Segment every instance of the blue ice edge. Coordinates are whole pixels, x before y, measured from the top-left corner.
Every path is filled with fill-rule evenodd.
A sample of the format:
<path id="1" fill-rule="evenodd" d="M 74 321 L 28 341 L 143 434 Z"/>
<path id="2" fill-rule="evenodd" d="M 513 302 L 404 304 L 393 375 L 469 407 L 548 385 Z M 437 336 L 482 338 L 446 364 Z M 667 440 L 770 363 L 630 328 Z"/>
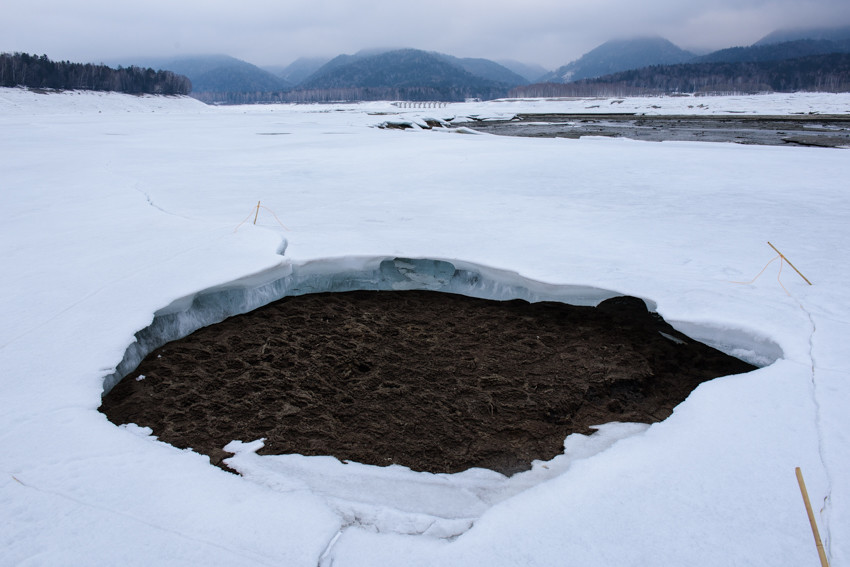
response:
<path id="1" fill-rule="evenodd" d="M 526 278 L 514 272 L 457 260 L 386 257 L 346 257 L 282 263 L 276 267 L 186 296 L 157 311 L 151 324 L 135 334 L 135 340 L 127 349 L 115 372 L 104 377 L 103 394 L 107 393 L 125 376 L 135 369 L 148 353 L 167 343 L 186 336 L 200 328 L 217 323 L 231 316 L 248 312 L 284 297 L 326 292 L 341 292 L 359 290 L 429 290 L 494 300 L 522 299 L 530 302 L 553 301 L 583 306 L 594 306 L 607 299 L 624 295 L 619 292 L 590 286 L 549 284 Z M 679 322 L 673 326 L 690 336 L 758 366 L 767 366 L 783 356 L 779 345 L 765 337 L 759 337 L 745 331 Z M 641 297 L 651 312 L 656 310 L 656 302 Z"/>

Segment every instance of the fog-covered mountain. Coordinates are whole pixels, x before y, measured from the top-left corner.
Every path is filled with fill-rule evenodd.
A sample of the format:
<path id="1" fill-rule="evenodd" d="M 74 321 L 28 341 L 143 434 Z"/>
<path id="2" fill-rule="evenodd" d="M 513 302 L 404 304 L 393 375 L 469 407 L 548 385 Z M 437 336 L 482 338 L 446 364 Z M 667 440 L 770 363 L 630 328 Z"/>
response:
<path id="1" fill-rule="evenodd" d="M 365 100 L 379 98 L 422 100 L 462 100 L 466 98 L 494 98 L 505 95 L 511 87 L 528 83 L 524 78 L 494 62 L 482 59 L 458 58 L 443 54 L 413 49 L 394 49 L 396 50 L 362 52 L 352 55 L 340 55 L 330 61 L 301 83 L 290 95 L 290 100 Z"/>
<path id="2" fill-rule="evenodd" d="M 850 41 L 850 26 L 842 26 L 844 27 L 824 28 L 808 28 L 777 30 L 770 33 L 753 44 L 755 46 L 766 45 L 801 40 L 818 40 L 835 41 L 839 42 L 844 41 Z"/>
<path id="3" fill-rule="evenodd" d="M 229 93 L 269 92 L 285 90 L 293 86 L 283 79 L 247 62 L 225 55 L 200 55 L 172 58 L 148 58 L 130 62 L 159 69 L 166 69 L 186 76 L 192 81 L 192 96 L 208 102 L 227 101 L 226 97 L 220 96 Z"/>
<path id="4" fill-rule="evenodd" d="M 241 103 L 395 99 L 452 101 L 473 98 L 489 99 L 507 96 L 511 88 L 517 96 L 539 96 L 530 93 L 555 92 L 550 88 L 523 88 L 530 82 L 564 84 L 582 83 L 581 92 L 590 92 L 592 80 L 618 88 L 659 90 L 675 88 L 683 80 L 708 87 L 727 88 L 735 82 L 748 88 L 784 88 L 795 83 L 802 88 L 842 89 L 845 82 L 845 59 L 836 55 L 850 53 L 850 26 L 845 27 L 774 31 L 751 46 L 726 48 L 698 57 L 660 37 L 608 41 L 555 71 L 547 73 L 542 67 L 507 60 L 500 63 L 482 58 L 465 58 L 414 49 L 374 49 L 332 58 L 301 58 L 286 66 L 261 68 L 232 57 L 221 55 L 134 60 L 121 63 L 169 70 L 189 78 L 193 86 L 192 95 L 206 102 Z M 631 76 L 621 73 L 649 68 Z M 791 79 L 789 73 L 796 73 L 804 79 Z M 777 67 L 771 62 L 786 62 Z"/>
<path id="5" fill-rule="evenodd" d="M 291 85 L 297 85 L 314 73 L 329 61 L 330 59 L 326 57 L 318 57 L 310 58 L 300 57 L 292 63 L 286 66 L 269 66 L 262 68 L 281 78 Z"/>
<path id="6" fill-rule="evenodd" d="M 511 86 L 515 86 L 523 84 L 527 84 L 529 80 L 504 66 L 491 60 L 480 58 L 458 58 L 453 56 L 442 54 L 436 54 L 441 56 L 451 63 L 459 66 L 475 76 L 481 78 Z"/>
<path id="7" fill-rule="evenodd" d="M 693 58 L 693 54 L 678 47 L 666 39 L 655 37 L 608 41 L 577 59 L 540 78 L 538 82 L 563 83 L 602 76 L 617 72 L 654 65 L 674 64 L 687 62 Z"/>
<path id="8" fill-rule="evenodd" d="M 550 71 L 541 65 L 525 63 L 513 60 L 497 60 L 496 62 L 530 82 L 535 82 L 541 77 L 547 74 Z"/>
<path id="9" fill-rule="evenodd" d="M 328 84 L 328 77 L 335 76 L 332 83 L 350 86 L 382 86 L 389 87 L 406 85 L 419 81 L 425 86 L 445 82 L 445 79 L 452 77 L 463 82 L 480 82 L 481 79 L 509 86 L 524 84 L 528 82 L 524 77 L 491 60 L 479 58 L 460 58 L 445 54 L 414 49 L 386 49 L 361 51 L 353 55 L 341 55 L 331 60 L 303 81 L 303 87 L 308 88 Z M 440 66 L 441 70 L 437 71 L 437 60 L 449 64 Z M 458 70 L 463 70 L 476 79 L 458 73 Z M 406 65 L 412 65 L 407 71 L 400 68 Z"/>
<path id="10" fill-rule="evenodd" d="M 822 55 L 834 53 L 845 53 L 850 52 L 850 39 L 839 41 L 808 39 L 797 40 L 779 43 L 754 44 L 748 47 L 736 47 L 719 50 L 704 56 L 695 58 L 692 62 L 699 63 L 726 62 L 746 62 L 777 61 L 815 55 Z"/>
<path id="11" fill-rule="evenodd" d="M 567 83 L 542 83 L 518 87 L 512 90 L 509 96 L 516 97 L 637 96 L 679 93 L 746 94 L 772 92 L 850 92 L 850 53 L 831 53 L 777 60 L 686 63 L 671 65 L 659 65 L 624 71 L 600 77 Z"/>

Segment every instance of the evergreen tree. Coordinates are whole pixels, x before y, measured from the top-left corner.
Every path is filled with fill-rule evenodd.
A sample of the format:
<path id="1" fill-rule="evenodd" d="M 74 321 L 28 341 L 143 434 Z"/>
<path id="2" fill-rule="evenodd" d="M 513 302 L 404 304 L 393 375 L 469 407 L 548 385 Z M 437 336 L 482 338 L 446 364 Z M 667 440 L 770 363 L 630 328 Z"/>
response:
<path id="1" fill-rule="evenodd" d="M 187 95 L 191 90 L 191 83 L 187 77 L 169 71 L 148 69 L 133 67 L 113 69 L 104 65 L 72 63 L 67 61 L 57 62 L 52 61 L 45 55 L 38 56 L 21 53 L 8 54 L 3 52 L 0 56 L 0 86 L 9 87 L 20 86 L 41 89 L 62 89 L 112 91 L 137 94 Z"/>

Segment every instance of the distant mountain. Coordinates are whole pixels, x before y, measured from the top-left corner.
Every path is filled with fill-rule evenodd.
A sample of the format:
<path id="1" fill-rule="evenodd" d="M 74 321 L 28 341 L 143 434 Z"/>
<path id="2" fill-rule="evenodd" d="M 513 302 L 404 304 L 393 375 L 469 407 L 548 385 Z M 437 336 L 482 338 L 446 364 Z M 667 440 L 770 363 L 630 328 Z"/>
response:
<path id="1" fill-rule="evenodd" d="M 524 78 L 530 82 L 535 82 L 541 77 L 548 73 L 550 71 L 540 65 L 524 63 L 512 60 L 498 60 L 496 62 Z"/>
<path id="2" fill-rule="evenodd" d="M 704 56 L 695 58 L 693 62 L 698 63 L 729 62 L 745 62 L 776 61 L 814 55 L 821 55 L 833 53 L 850 53 L 850 39 L 837 41 L 808 39 L 797 40 L 779 43 L 758 44 L 748 47 L 736 47 L 719 50 Z"/>
<path id="3" fill-rule="evenodd" d="M 833 28 L 809 28 L 778 30 L 772 32 L 753 44 L 755 46 L 775 44 L 807 39 L 812 40 L 841 41 L 846 41 L 850 40 L 850 26 L 844 26 Z"/>
<path id="4" fill-rule="evenodd" d="M 192 96 L 206 102 L 235 102 L 230 99 L 232 94 L 283 91 L 293 86 L 285 80 L 244 61 L 225 55 L 202 55 L 188 57 L 149 59 L 144 61 L 145 66 L 168 70 L 187 76 L 192 82 Z"/>
<path id="5" fill-rule="evenodd" d="M 628 96 L 673 93 L 744 93 L 809 91 L 818 92 L 850 92 L 850 53 L 832 53 L 790 59 L 749 62 L 710 62 L 652 66 L 620 72 L 602 77 L 563 84 L 544 83 L 514 88 L 508 96 L 517 97 Z"/>
<path id="6" fill-rule="evenodd" d="M 451 63 L 459 66 L 475 76 L 488 80 L 507 85 L 511 87 L 526 84 L 530 82 L 522 76 L 499 64 L 491 60 L 480 58 L 458 58 L 454 56 L 439 54 L 444 58 Z"/>
<path id="7" fill-rule="evenodd" d="M 281 78 L 288 83 L 292 85 L 297 85 L 314 73 L 328 62 L 330 58 L 306 58 L 302 57 L 287 66 L 271 67 L 264 67 L 264 69 Z"/>
<path id="8" fill-rule="evenodd" d="M 416 53 L 423 55 L 433 56 L 444 60 L 453 66 L 465 70 L 475 77 L 510 86 L 517 86 L 528 82 L 524 77 L 491 60 L 479 58 L 460 58 L 436 52 L 429 52 L 412 49 L 374 49 L 361 51 L 353 55 L 341 55 L 331 60 L 325 65 L 316 71 L 313 76 L 307 78 L 306 84 L 314 78 L 328 74 L 336 70 L 358 62 L 360 66 L 385 65 L 395 65 L 405 52 Z"/>
<path id="9" fill-rule="evenodd" d="M 602 76 L 621 71 L 636 69 L 653 65 L 662 65 L 684 63 L 692 59 L 694 55 L 680 48 L 663 38 L 640 38 L 636 39 L 608 41 L 574 61 L 538 79 L 539 82 L 563 83 Z"/>
<path id="10" fill-rule="evenodd" d="M 363 52 L 353 55 L 340 55 L 330 61 L 301 83 L 288 99 L 305 100 L 363 100 L 380 98 L 420 100 L 462 100 L 466 98 L 496 98 L 505 94 L 511 87 L 526 83 L 525 79 L 492 61 L 480 59 L 462 59 L 442 54 L 412 49 L 396 49 L 398 50 Z M 297 98 L 300 92 L 304 98 Z"/>
<path id="11" fill-rule="evenodd" d="M 338 55 L 327 62 L 301 81 L 302 84 L 308 83 L 316 78 L 330 74 L 337 70 L 360 60 L 367 59 L 373 55 L 362 52 L 353 55 L 345 54 Z"/>

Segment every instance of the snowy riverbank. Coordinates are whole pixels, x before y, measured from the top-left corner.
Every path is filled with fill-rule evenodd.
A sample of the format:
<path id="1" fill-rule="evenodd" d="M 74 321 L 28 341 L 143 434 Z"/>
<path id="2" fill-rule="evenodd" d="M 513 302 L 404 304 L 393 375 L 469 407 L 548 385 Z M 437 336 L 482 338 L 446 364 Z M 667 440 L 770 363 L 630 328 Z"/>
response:
<path id="1" fill-rule="evenodd" d="M 803 565 L 818 561 L 793 469 L 802 467 L 833 566 L 850 565 L 850 496 L 849 387 L 850 271 L 841 260 L 850 243 L 847 150 L 596 139 L 529 139 L 459 134 L 447 129 L 391 131 L 372 127 L 385 120 L 540 112 L 576 112 L 576 107 L 611 106 L 610 101 L 500 101 L 406 110 L 390 104 L 210 107 L 191 100 L 92 93 L 43 94 L 0 88 L 0 197 L 3 206 L 0 350 L 0 505 L 4 526 L 0 564 L 91 565 L 437 565 Z M 104 377 L 115 371 L 136 333 L 172 302 L 236 280 L 260 282 L 272 271 L 326 264 L 353 269 L 366 260 L 399 257 L 467 262 L 543 284 L 598 287 L 649 299 L 668 321 L 724 333 L 732 342 L 775 341 L 784 356 L 767 368 L 702 384 L 665 422 L 645 427 L 614 426 L 591 438 L 570 437 L 568 455 L 521 488 L 481 471 L 444 476 L 291 458 L 288 463 L 252 454 L 252 438 L 235 445 L 245 478 L 211 467 L 206 457 L 160 443 L 139 428 L 117 428 L 98 412 Z M 850 113 L 848 95 L 770 95 L 759 97 L 628 99 L 613 106 L 659 112 Z M 775 255 L 769 239 L 815 284 L 810 286 L 779 260 L 748 285 Z M 446 521 L 432 529 L 419 513 L 437 497 Z M 312 487 L 293 479 L 303 467 L 321 476 Z M 238 226 L 261 200 L 259 223 Z"/>

